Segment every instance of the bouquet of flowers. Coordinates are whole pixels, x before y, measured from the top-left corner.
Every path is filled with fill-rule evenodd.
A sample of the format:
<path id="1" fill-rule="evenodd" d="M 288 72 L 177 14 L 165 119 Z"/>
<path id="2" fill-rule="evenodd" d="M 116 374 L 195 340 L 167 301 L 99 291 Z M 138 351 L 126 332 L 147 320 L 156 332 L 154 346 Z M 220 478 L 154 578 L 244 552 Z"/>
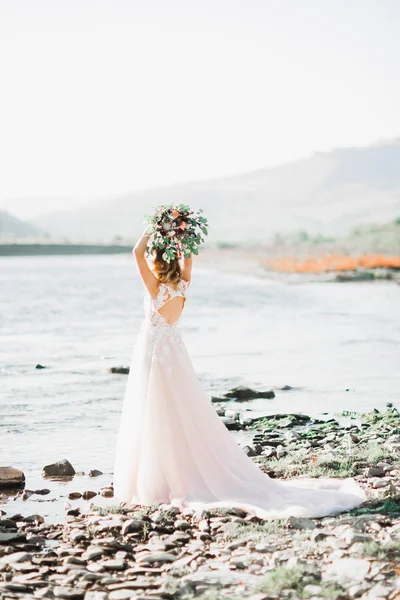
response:
<path id="1" fill-rule="evenodd" d="M 191 210 L 189 206 L 184 204 L 175 205 L 171 204 L 169 205 L 161 205 L 156 208 L 154 214 L 150 216 L 146 216 L 145 219 L 149 226 L 148 230 L 151 235 L 146 250 L 148 254 L 152 254 L 154 250 L 160 249 L 164 250 L 162 257 L 165 261 L 169 262 L 174 259 L 182 257 L 189 258 L 192 253 L 197 255 L 199 245 L 205 241 L 203 236 L 208 235 L 208 223 L 206 218 L 202 214 L 202 209 L 195 211 Z"/>

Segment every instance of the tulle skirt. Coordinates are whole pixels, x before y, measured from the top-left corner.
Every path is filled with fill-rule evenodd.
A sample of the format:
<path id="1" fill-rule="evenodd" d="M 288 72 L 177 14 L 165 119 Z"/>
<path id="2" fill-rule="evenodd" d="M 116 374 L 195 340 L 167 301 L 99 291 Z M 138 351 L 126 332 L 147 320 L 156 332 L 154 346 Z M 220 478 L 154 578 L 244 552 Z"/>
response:
<path id="1" fill-rule="evenodd" d="M 241 449 L 218 416 L 197 377 L 177 327 L 156 327 L 147 319 L 143 324 L 133 355 L 125 395 L 118 438 L 114 474 L 114 489 L 117 500 L 130 504 L 151 505 L 164 503 L 197 509 L 219 507 L 238 507 L 263 518 L 280 518 L 290 516 L 321 517 L 357 507 L 366 499 L 363 491 L 353 479 L 296 479 L 288 481 L 278 481 L 267 476 Z"/>

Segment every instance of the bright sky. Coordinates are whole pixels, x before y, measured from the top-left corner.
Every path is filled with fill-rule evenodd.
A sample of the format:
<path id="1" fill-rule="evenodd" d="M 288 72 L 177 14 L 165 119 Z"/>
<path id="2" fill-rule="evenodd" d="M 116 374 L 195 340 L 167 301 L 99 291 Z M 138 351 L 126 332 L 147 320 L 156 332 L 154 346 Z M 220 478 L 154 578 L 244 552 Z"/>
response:
<path id="1" fill-rule="evenodd" d="M 339 146 L 364 145 L 400 136 L 400 2 L 393 0 L 120 0 L 0 0 L 0 205 L 24 217 L 64 207 L 68 196 L 74 206 L 87 201 L 89 197 L 242 172 L 285 162 Z"/>

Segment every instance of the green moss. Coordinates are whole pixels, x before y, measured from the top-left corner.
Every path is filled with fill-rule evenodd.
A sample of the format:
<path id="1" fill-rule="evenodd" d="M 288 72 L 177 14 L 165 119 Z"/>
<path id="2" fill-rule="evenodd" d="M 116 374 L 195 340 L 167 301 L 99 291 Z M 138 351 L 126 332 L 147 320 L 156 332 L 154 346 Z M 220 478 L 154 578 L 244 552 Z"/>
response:
<path id="1" fill-rule="evenodd" d="M 244 540 L 261 541 L 261 540 L 266 541 L 267 536 L 276 535 L 280 535 L 285 531 L 284 520 L 273 520 L 269 521 L 265 521 L 259 524 L 254 523 L 242 524 L 231 531 L 224 533 L 223 536 L 224 541 Z"/>
<path id="2" fill-rule="evenodd" d="M 303 596 L 304 587 L 308 584 L 314 584 L 318 585 L 320 579 L 319 570 L 311 565 L 296 565 L 292 567 L 278 567 L 268 572 L 263 579 L 257 586 L 257 590 L 264 593 L 280 594 L 284 590 L 293 590 L 299 595 Z"/>
<path id="3" fill-rule="evenodd" d="M 106 516 L 110 514 L 125 514 L 123 513 L 127 511 L 119 505 L 101 506 L 93 504 L 92 503 L 91 508 L 92 512 L 96 512 L 101 516 Z"/>
<path id="4" fill-rule="evenodd" d="M 379 514 L 391 516 L 396 517 L 400 516 L 400 495 L 392 498 L 365 502 L 361 507 L 353 510 L 349 513 L 354 516 L 361 516 L 365 514 Z"/>
<path id="5" fill-rule="evenodd" d="M 359 554 L 364 557 L 372 557 L 377 558 L 383 560 L 394 560 L 398 561 L 400 558 L 400 542 L 394 542 L 378 543 L 375 541 L 371 541 L 363 544 L 363 546 Z"/>
<path id="6" fill-rule="evenodd" d="M 268 458 L 261 455 L 254 458 L 255 462 L 262 465 L 268 471 L 272 471 L 280 478 L 289 478 L 301 476 L 314 477 L 353 477 L 366 467 L 374 466 L 381 461 L 396 462 L 397 458 L 396 454 L 388 450 L 383 446 L 369 441 L 351 447 L 345 446 L 338 446 L 328 456 L 324 451 L 323 447 L 317 447 L 310 452 L 309 449 L 302 448 L 292 451 L 282 458 Z"/>

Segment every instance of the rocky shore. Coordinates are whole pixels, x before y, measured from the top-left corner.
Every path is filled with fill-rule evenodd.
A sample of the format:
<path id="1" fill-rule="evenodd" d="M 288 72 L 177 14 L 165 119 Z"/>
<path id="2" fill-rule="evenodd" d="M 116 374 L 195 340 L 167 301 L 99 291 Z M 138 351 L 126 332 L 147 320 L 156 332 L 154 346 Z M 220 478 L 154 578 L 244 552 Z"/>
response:
<path id="1" fill-rule="evenodd" d="M 272 477 L 286 478 L 307 476 L 352 477 L 366 490 L 368 501 L 353 511 L 319 519 L 289 518 L 285 520 L 263 520 L 238 509 L 225 509 L 196 511 L 166 506 L 141 507 L 120 507 L 112 498 L 112 487 L 104 487 L 100 494 L 108 499 L 106 505 L 100 507 L 95 493 L 87 496 L 86 511 L 74 505 L 74 496 L 70 494 L 64 523 L 49 524 L 38 514 L 17 514 L 8 508 L 0 511 L 0 597 L 5 599 L 24 598 L 53 598 L 99 600 L 202 598 L 212 600 L 222 598 L 262 600 L 284 598 L 393 600 L 400 597 L 400 413 L 393 407 L 363 415 L 345 412 L 325 420 L 312 418 L 302 414 L 279 414 L 256 418 L 230 408 L 228 402 L 245 402 L 253 396 L 247 388 L 240 388 L 214 400 L 214 405 L 228 428 L 245 430 L 250 442 L 242 449 Z M 44 476 L 61 476 L 59 468 L 73 478 L 78 475 L 67 460 L 44 468 Z M 91 477 L 101 477 L 101 471 L 93 471 Z M 19 497 L 26 492 L 21 489 L 14 494 Z M 19 473 L 13 472 L 14 484 Z"/>

